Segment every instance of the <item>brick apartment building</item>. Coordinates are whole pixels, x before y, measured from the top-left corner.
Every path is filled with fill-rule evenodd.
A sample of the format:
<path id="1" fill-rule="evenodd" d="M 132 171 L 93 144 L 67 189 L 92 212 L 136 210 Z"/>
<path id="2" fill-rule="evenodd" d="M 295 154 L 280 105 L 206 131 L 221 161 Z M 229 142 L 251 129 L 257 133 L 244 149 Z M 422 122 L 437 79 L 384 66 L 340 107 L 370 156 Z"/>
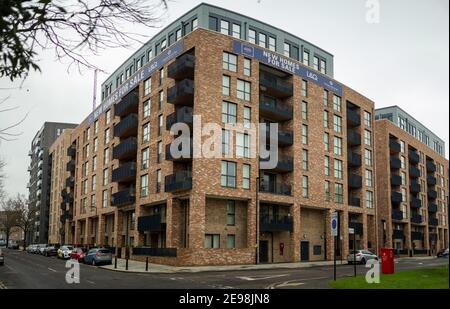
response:
<path id="1" fill-rule="evenodd" d="M 268 263 L 332 259 L 335 246 L 338 254 L 345 257 L 353 245 L 349 235 L 349 226 L 355 230 L 358 248 L 377 249 L 374 132 L 374 102 L 333 79 L 333 56 L 312 44 L 276 28 L 248 17 L 202 3 L 175 21 L 147 43 L 109 77 L 102 86 L 102 104 L 75 129 L 60 136 L 52 147 L 51 241 L 112 247 L 119 257 L 129 253 L 131 258 L 175 265 L 196 265 Z M 208 141 L 194 121 L 194 116 L 201 116 L 202 123 L 215 123 L 221 127 L 220 153 L 233 156 L 225 158 L 208 158 L 188 155 L 180 158 L 169 150 L 175 138 L 169 131 L 174 123 L 185 123 L 197 146 Z M 264 169 L 258 152 L 266 142 L 258 143 L 260 132 L 246 128 L 253 123 L 278 123 L 278 162 L 272 169 Z M 340 223 L 337 241 L 331 236 L 330 217 L 335 210 L 339 213 Z M 230 130 L 228 124 L 243 124 L 242 129 Z M 248 155 L 256 148 L 256 158 Z"/>
<path id="2" fill-rule="evenodd" d="M 400 254 L 410 255 L 425 254 L 434 254 L 439 250 L 448 248 L 449 237 L 448 222 L 448 201 L 449 169 L 448 160 L 444 158 L 445 148 L 444 142 L 399 107 L 395 106 L 376 110 L 375 133 L 376 145 L 377 195 L 377 211 L 380 222 L 378 231 L 379 235 L 380 246 L 384 246 L 396 248 Z"/>

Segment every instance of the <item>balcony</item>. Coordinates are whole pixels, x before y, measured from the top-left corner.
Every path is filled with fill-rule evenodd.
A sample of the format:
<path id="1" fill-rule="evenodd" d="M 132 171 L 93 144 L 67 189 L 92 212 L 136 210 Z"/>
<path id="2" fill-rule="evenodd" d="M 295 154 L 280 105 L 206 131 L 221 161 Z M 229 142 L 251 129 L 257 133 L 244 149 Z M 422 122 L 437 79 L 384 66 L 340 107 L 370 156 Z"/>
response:
<path id="1" fill-rule="evenodd" d="M 179 144 L 177 149 L 177 153 L 172 153 L 171 149 L 172 143 L 166 145 L 165 153 L 165 157 L 167 161 L 187 161 L 192 160 L 193 156 L 193 148 L 192 139 L 190 143 L 190 144 L 186 145 L 182 144 L 184 145 Z M 183 152 L 186 151 L 186 155 L 185 157 L 181 151 L 182 151 L 181 146 L 184 147 L 189 147 L 189 149 L 183 150 Z"/>
<path id="2" fill-rule="evenodd" d="M 399 143 L 395 140 L 391 138 L 389 141 L 389 145 L 390 153 L 393 154 L 399 153 L 401 151 L 401 147 L 400 143 Z"/>
<path id="3" fill-rule="evenodd" d="M 400 210 L 393 209 L 392 212 L 391 218 L 394 220 L 401 221 L 404 219 L 403 214 L 404 213 Z"/>
<path id="4" fill-rule="evenodd" d="M 430 160 L 427 159 L 426 163 L 426 167 L 427 173 L 434 173 L 436 170 L 436 164 Z"/>
<path id="5" fill-rule="evenodd" d="M 184 54 L 178 58 L 172 63 L 168 67 L 167 73 L 168 77 L 173 79 L 180 80 L 188 78 L 189 79 L 194 79 L 195 60 L 195 56 L 191 54 Z"/>
<path id="6" fill-rule="evenodd" d="M 409 150 L 408 153 L 409 162 L 411 162 L 413 164 L 418 164 L 420 161 L 420 157 L 417 153 L 417 152 L 413 150 Z"/>
<path id="7" fill-rule="evenodd" d="M 175 85 L 168 89 L 167 96 L 167 102 L 175 105 L 192 106 L 194 98 L 194 81 L 189 79 L 184 79 L 184 80 L 176 82 Z"/>
<path id="8" fill-rule="evenodd" d="M 361 166 L 362 162 L 362 158 L 359 154 L 349 151 L 347 157 L 349 166 L 356 167 Z"/>
<path id="9" fill-rule="evenodd" d="M 411 223 L 421 224 L 423 221 L 423 219 L 421 215 L 417 214 L 412 214 L 411 217 Z"/>
<path id="10" fill-rule="evenodd" d="M 153 215 L 140 217 L 138 219 L 138 230 L 141 234 L 147 231 L 153 231 L 157 232 L 162 231 L 166 229 L 166 224 L 162 223 L 162 219 L 161 214 L 157 214 Z"/>
<path id="11" fill-rule="evenodd" d="M 349 174 L 348 177 L 348 186 L 351 188 L 361 188 L 362 186 L 362 177 L 358 175 L 354 174 Z"/>
<path id="12" fill-rule="evenodd" d="M 134 182 L 136 179 L 136 170 L 137 170 L 135 162 L 128 162 L 124 164 L 123 164 L 116 168 L 112 171 L 112 182 L 122 183 L 127 182 Z"/>
<path id="13" fill-rule="evenodd" d="M 437 198 L 437 191 L 433 189 L 428 189 L 427 193 L 428 195 L 428 199 L 429 199 L 433 200 Z"/>
<path id="14" fill-rule="evenodd" d="M 401 176 L 393 174 L 391 176 L 391 186 L 400 186 L 402 184 L 402 180 Z"/>
<path id="15" fill-rule="evenodd" d="M 262 96 L 260 96 L 260 101 L 259 106 L 260 112 L 260 116 L 265 117 L 272 119 L 276 121 L 285 121 L 293 119 L 293 107 L 290 105 L 282 102 L 278 100 Z"/>
<path id="16" fill-rule="evenodd" d="M 284 173 L 288 173 L 293 171 L 294 164 L 293 161 L 292 157 L 288 156 L 280 156 L 279 154 L 277 164 L 274 168 L 268 169 L 275 172 Z M 269 158 L 260 158 L 260 163 L 263 162 L 267 162 L 271 159 Z"/>
<path id="17" fill-rule="evenodd" d="M 66 171 L 73 172 L 75 171 L 75 159 L 74 161 L 73 159 L 69 161 L 66 165 Z"/>
<path id="18" fill-rule="evenodd" d="M 404 231 L 402 230 L 394 229 L 393 232 L 393 239 L 404 239 Z"/>
<path id="19" fill-rule="evenodd" d="M 411 208 L 418 208 L 422 207 L 422 201 L 419 199 L 411 196 L 410 199 L 410 204 Z"/>
<path id="20" fill-rule="evenodd" d="M 274 75 L 267 72 L 260 71 L 259 81 L 260 85 L 260 91 L 270 96 L 281 98 L 285 98 L 289 97 L 293 95 L 293 84 L 282 79 Z"/>
<path id="21" fill-rule="evenodd" d="M 175 173 L 171 175 L 166 176 L 165 179 L 165 192 L 174 192 L 184 190 L 188 190 L 192 189 L 192 175 L 191 171 L 182 170 Z"/>
<path id="22" fill-rule="evenodd" d="M 76 155 L 76 147 L 73 143 L 72 145 L 68 147 L 67 152 L 67 156 L 74 158 Z"/>
<path id="23" fill-rule="evenodd" d="M 411 181 L 410 184 L 410 192 L 413 193 L 419 193 L 421 191 L 421 187 L 419 183 L 415 181 Z"/>
<path id="24" fill-rule="evenodd" d="M 439 224 L 439 222 L 437 218 L 430 217 L 428 221 L 428 224 L 431 226 L 438 226 Z"/>
<path id="25" fill-rule="evenodd" d="M 125 138 L 138 135 L 137 134 L 138 124 L 138 115 L 136 114 L 129 114 L 129 115 L 122 119 L 115 125 L 114 126 L 114 137 Z"/>
<path id="26" fill-rule="evenodd" d="M 401 160 L 393 156 L 390 156 L 390 168 L 393 169 L 400 169 L 401 167 Z"/>
<path id="27" fill-rule="evenodd" d="M 438 237 L 437 233 L 429 233 L 429 238 L 430 242 L 436 242 L 438 239 Z"/>
<path id="28" fill-rule="evenodd" d="M 347 134 L 347 141 L 348 145 L 353 146 L 357 146 L 361 145 L 361 135 L 355 131 L 351 129 L 348 129 Z"/>
<path id="29" fill-rule="evenodd" d="M 62 202 L 60 205 L 61 210 L 64 211 L 66 210 L 66 205 L 67 207 L 66 203 Z"/>
<path id="30" fill-rule="evenodd" d="M 417 167 L 411 166 L 409 168 L 409 174 L 411 178 L 416 178 L 420 177 L 421 173 L 419 169 Z"/>
<path id="31" fill-rule="evenodd" d="M 282 147 L 285 146 L 292 146 L 293 144 L 293 133 L 292 131 L 288 131 L 278 130 L 278 145 Z M 266 140 L 269 144 L 270 140 L 270 132 L 269 127 L 266 127 Z"/>
<path id="32" fill-rule="evenodd" d="M 190 126 L 193 124 L 193 108 L 191 107 L 185 106 L 178 109 L 173 113 L 167 116 L 166 121 L 166 130 L 170 130 L 173 125 L 177 123 L 182 123 L 186 124 Z"/>
<path id="33" fill-rule="evenodd" d="M 113 148 L 113 159 L 119 159 L 119 160 L 135 158 L 136 157 L 137 149 L 137 138 L 134 137 L 130 137 L 119 144 Z"/>
<path id="34" fill-rule="evenodd" d="M 394 191 L 392 192 L 391 193 L 391 202 L 397 204 L 402 202 L 402 194 L 399 192 Z"/>
<path id="35" fill-rule="evenodd" d="M 436 213 L 438 211 L 438 207 L 437 204 L 433 203 L 430 203 L 429 201 L 428 206 L 428 211 L 434 213 Z"/>
<path id="36" fill-rule="evenodd" d="M 133 188 L 129 188 L 112 194 L 111 199 L 111 206 L 122 206 L 134 204 L 136 199 L 135 195 L 135 191 Z"/>
<path id="37" fill-rule="evenodd" d="M 363 235 L 363 223 L 357 222 L 349 222 L 349 228 L 353 228 L 356 235 Z"/>
<path id="38" fill-rule="evenodd" d="M 355 127 L 360 126 L 361 122 L 361 117 L 359 113 L 353 110 L 349 109 L 347 109 L 347 124 L 352 127 Z"/>
<path id="39" fill-rule="evenodd" d="M 357 207 L 361 207 L 361 203 L 360 198 L 351 196 L 348 200 L 348 204 L 351 206 Z"/>
<path id="40" fill-rule="evenodd" d="M 260 218 L 260 231 L 263 232 L 276 232 L 287 231 L 292 232 L 293 228 L 293 221 L 291 217 L 289 216 L 277 216 L 261 215 Z"/>
<path id="41" fill-rule="evenodd" d="M 283 182 L 274 182 L 261 180 L 260 183 L 259 190 L 260 192 L 276 194 L 281 195 L 285 195 L 289 196 L 292 195 L 292 190 L 291 185 L 288 184 Z"/>
<path id="42" fill-rule="evenodd" d="M 74 200 L 73 193 L 67 193 L 65 194 L 67 195 L 63 196 L 63 201 L 64 203 L 73 204 Z"/>
<path id="43" fill-rule="evenodd" d="M 73 188 L 75 183 L 75 178 L 72 176 L 68 176 L 70 177 L 66 178 L 66 187 Z"/>
<path id="44" fill-rule="evenodd" d="M 420 241 L 423 240 L 423 234 L 422 232 L 412 231 L 411 234 L 411 240 L 416 240 Z"/>
<path id="45" fill-rule="evenodd" d="M 140 247 L 133 247 L 132 250 L 132 254 L 136 256 L 149 256 L 168 257 L 176 257 L 177 255 L 177 248 L 160 248 Z"/>
<path id="46" fill-rule="evenodd" d="M 435 186 L 437 182 L 436 177 L 432 175 L 427 175 L 427 185 L 430 186 Z"/>
<path id="47" fill-rule="evenodd" d="M 114 115 L 122 117 L 131 113 L 138 113 L 139 103 L 139 96 L 138 91 L 133 90 L 129 93 L 123 97 L 121 101 L 115 105 L 114 110 Z"/>

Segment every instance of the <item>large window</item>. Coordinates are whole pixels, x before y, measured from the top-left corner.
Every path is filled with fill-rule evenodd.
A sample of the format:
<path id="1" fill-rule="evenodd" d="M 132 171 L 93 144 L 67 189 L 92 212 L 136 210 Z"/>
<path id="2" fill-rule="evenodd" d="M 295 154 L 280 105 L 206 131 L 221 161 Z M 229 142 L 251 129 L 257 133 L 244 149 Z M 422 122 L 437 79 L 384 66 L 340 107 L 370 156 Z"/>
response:
<path id="1" fill-rule="evenodd" d="M 308 198 L 309 196 L 309 180 L 308 176 L 303 176 L 302 179 L 302 195 L 304 198 Z"/>
<path id="2" fill-rule="evenodd" d="M 142 197 L 146 197 L 148 194 L 148 174 L 141 176 L 140 181 L 140 196 Z"/>
<path id="3" fill-rule="evenodd" d="M 335 111 L 340 112 L 341 112 L 342 107 L 341 106 L 341 98 L 339 96 L 335 95 L 333 95 L 333 107 Z"/>
<path id="4" fill-rule="evenodd" d="M 374 206 L 374 196 L 372 191 L 366 191 L 365 195 L 366 199 L 366 207 L 369 208 L 373 208 Z"/>
<path id="5" fill-rule="evenodd" d="M 283 52 L 286 57 L 290 57 L 291 53 L 291 46 L 290 44 L 285 42 L 284 45 Z"/>
<path id="6" fill-rule="evenodd" d="M 233 24 L 232 29 L 232 36 L 239 39 L 241 38 L 241 25 L 237 24 Z"/>
<path id="7" fill-rule="evenodd" d="M 335 159 L 334 160 L 334 177 L 338 179 L 343 179 L 343 162 L 341 160 Z"/>
<path id="8" fill-rule="evenodd" d="M 308 103 L 306 101 L 302 101 L 302 118 L 303 120 L 307 120 L 308 118 Z"/>
<path id="9" fill-rule="evenodd" d="M 330 176 L 330 158 L 329 156 L 325 156 L 324 159 L 324 170 L 325 176 Z"/>
<path id="10" fill-rule="evenodd" d="M 148 79 L 144 81 L 144 96 L 146 96 L 150 94 L 151 92 L 151 78 L 148 78 Z"/>
<path id="11" fill-rule="evenodd" d="M 243 189 L 250 189 L 250 184 L 251 166 L 248 164 L 243 164 L 243 183 L 242 185 Z"/>
<path id="12" fill-rule="evenodd" d="M 244 126 L 246 128 L 250 128 L 251 126 L 251 108 L 249 107 L 244 107 L 244 116 L 243 114 Z"/>
<path id="13" fill-rule="evenodd" d="M 310 64 L 309 55 L 310 57 L 309 51 L 305 50 L 303 50 L 303 57 L 302 61 L 304 65 L 309 66 Z"/>
<path id="14" fill-rule="evenodd" d="M 143 117 L 145 118 L 150 116 L 151 108 L 151 102 L 152 101 L 148 100 L 143 103 Z"/>
<path id="15" fill-rule="evenodd" d="M 103 132 L 105 132 L 104 137 L 104 145 L 105 145 L 109 144 L 110 140 L 110 129 L 108 128 Z"/>
<path id="16" fill-rule="evenodd" d="M 161 173 L 161 169 L 158 169 L 156 172 L 156 193 L 159 193 L 161 189 L 161 182 L 162 178 Z"/>
<path id="17" fill-rule="evenodd" d="M 230 249 L 235 248 L 236 246 L 236 236 L 233 234 L 228 234 L 227 237 L 227 248 Z"/>
<path id="18" fill-rule="evenodd" d="M 372 166 L 373 161 L 372 158 L 372 151 L 367 149 L 365 149 L 364 152 L 365 165 L 370 166 Z"/>
<path id="19" fill-rule="evenodd" d="M 304 124 L 302 126 L 302 144 L 307 145 L 308 143 L 308 126 Z"/>
<path id="20" fill-rule="evenodd" d="M 302 168 L 304 171 L 308 171 L 309 159 L 308 150 L 304 149 L 302 151 Z"/>
<path id="21" fill-rule="evenodd" d="M 206 234 L 205 237 L 205 248 L 210 248 L 208 249 L 215 248 L 220 248 L 220 234 Z"/>
<path id="22" fill-rule="evenodd" d="M 157 146 L 157 163 L 161 163 L 162 161 L 162 154 L 163 148 L 162 141 L 158 141 Z"/>
<path id="23" fill-rule="evenodd" d="M 368 130 L 364 130 L 364 141 L 365 145 L 371 146 L 372 144 L 372 136 L 370 131 Z"/>
<path id="24" fill-rule="evenodd" d="M 373 187 L 373 174 L 371 170 L 366 170 L 365 173 L 365 178 L 366 186 L 369 187 Z"/>
<path id="25" fill-rule="evenodd" d="M 364 123 L 366 127 L 371 128 L 372 126 L 372 124 L 371 113 L 370 113 L 366 111 L 364 111 Z"/>
<path id="26" fill-rule="evenodd" d="M 249 158 L 250 156 L 250 138 L 249 134 L 240 133 L 238 132 L 236 136 L 236 156 L 240 158 Z"/>
<path id="27" fill-rule="evenodd" d="M 103 164 L 105 165 L 109 164 L 109 148 L 105 148 L 104 150 L 103 159 Z"/>
<path id="28" fill-rule="evenodd" d="M 250 101 L 251 99 L 251 84 L 250 82 L 238 79 L 237 82 L 237 98 L 247 101 Z"/>
<path id="29" fill-rule="evenodd" d="M 337 183 L 335 183 L 334 194 L 334 199 L 336 203 L 340 203 L 341 204 L 343 203 L 344 191 L 343 184 Z"/>
<path id="30" fill-rule="evenodd" d="M 256 31 L 255 31 L 251 29 L 249 29 L 248 35 L 248 39 L 250 43 L 255 44 L 256 44 Z"/>
<path id="31" fill-rule="evenodd" d="M 301 83 L 301 94 L 303 97 L 307 97 L 308 95 L 308 82 L 306 80 L 302 80 Z"/>
<path id="32" fill-rule="evenodd" d="M 220 26 L 220 31 L 222 34 L 229 35 L 230 31 L 230 23 L 228 21 L 222 20 L 221 19 Z"/>
<path id="33" fill-rule="evenodd" d="M 319 58 L 316 56 L 314 56 L 313 59 L 313 68 L 318 71 L 319 71 Z"/>
<path id="34" fill-rule="evenodd" d="M 259 38 L 258 42 L 259 41 L 258 43 L 260 47 L 266 48 L 267 46 L 267 36 L 265 34 L 261 33 L 259 33 L 258 40 Z"/>
<path id="35" fill-rule="evenodd" d="M 247 76 L 251 76 L 251 60 L 247 58 L 245 58 L 244 61 L 244 75 Z"/>
<path id="36" fill-rule="evenodd" d="M 228 70 L 233 72 L 237 72 L 237 57 L 236 55 L 225 52 L 223 54 L 223 68 L 224 70 Z"/>
<path id="37" fill-rule="evenodd" d="M 320 59 L 320 72 L 324 74 L 326 74 L 327 70 L 326 72 L 326 61 L 322 59 Z"/>
<path id="38" fill-rule="evenodd" d="M 222 81 L 222 91 L 223 95 L 228 96 L 230 95 L 230 89 L 231 85 L 230 84 L 230 80 L 231 80 L 229 76 L 224 75 Z"/>
<path id="39" fill-rule="evenodd" d="M 335 135 L 334 140 L 334 154 L 338 156 L 342 156 L 342 138 L 336 137 Z"/>
<path id="40" fill-rule="evenodd" d="M 276 51 L 276 38 L 272 37 L 269 37 L 269 50 L 274 51 Z"/>
<path id="41" fill-rule="evenodd" d="M 148 147 L 144 149 L 141 154 L 141 169 L 148 169 L 149 167 L 149 149 Z"/>
<path id="42" fill-rule="evenodd" d="M 147 123 L 143 125 L 142 134 L 142 143 L 144 143 L 149 142 L 150 138 L 150 125 L 151 124 Z"/>
<path id="43" fill-rule="evenodd" d="M 324 111 L 323 114 L 323 126 L 324 128 L 328 128 L 329 118 L 329 113 L 326 111 Z"/>
<path id="44" fill-rule="evenodd" d="M 226 161 L 222 161 L 221 164 L 221 185 L 224 187 L 228 187 L 235 188 L 236 186 L 236 163 L 234 162 Z"/>
<path id="45" fill-rule="evenodd" d="M 235 212 L 236 208 L 235 205 L 235 201 L 227 201 L 227 225 L 230 226 L 234 226 L 235 224 Z"/>
<path id="46" fill-rule="evenodd" d="M 107 206 L 108 194 L 108 190 L 103 190 L 102 193 L 102 208 L 106 208 Z"/>
<path id="47" fill-rule="evenodd" d="M 228 102 L 223 102 L 222 105 L 222 122 L 226 123 L 235 124 L 237 121 L 237 104 L 232 103 Z"/>
<path id="48" fill-rule="evenodd" d="M 108 185 L 109 181 L 109 169 L 107 168 L 103 170 L 103 184 L 102 182 L 103 186 L 104 186 Z"/>
<path id="49" fill-rule="evenodd" d="M 325 181 L 325 199 L 328 203 L 330 200 L 330 183 L 329 181 Z"/>
<path id="50" fill-rule="evenodd" d="M 342 117 L 335 115 L 333 115 L 333 123 L 334 131 L 338 133 L 342 133 Z"/>
<path id="51" fill-rule="evenodd" d="M 328 90 L 324 89 L 323 92 L 322 99 L 324 107 L 328 107 L 328 98 L 329 94 Z"/>
<path id="52" fill-rule="evenodd" d="M 162 89 L 159 93 L 159 97 L 158 108 L 160 111 L 164 103 L 164 92 Z"/>

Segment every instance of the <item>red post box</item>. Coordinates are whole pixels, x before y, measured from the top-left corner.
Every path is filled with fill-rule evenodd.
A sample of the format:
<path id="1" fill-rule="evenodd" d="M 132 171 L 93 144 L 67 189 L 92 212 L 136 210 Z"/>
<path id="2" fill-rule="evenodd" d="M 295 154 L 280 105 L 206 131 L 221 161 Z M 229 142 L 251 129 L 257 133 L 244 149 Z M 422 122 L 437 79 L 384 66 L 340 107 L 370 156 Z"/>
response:
<path id="1" fill-rule="evenodd" d="M 381 248 L 381 263 L 382 273 L 385 274 L 393 274 L 394 272 L 394 249 L 390 248 Z"/>

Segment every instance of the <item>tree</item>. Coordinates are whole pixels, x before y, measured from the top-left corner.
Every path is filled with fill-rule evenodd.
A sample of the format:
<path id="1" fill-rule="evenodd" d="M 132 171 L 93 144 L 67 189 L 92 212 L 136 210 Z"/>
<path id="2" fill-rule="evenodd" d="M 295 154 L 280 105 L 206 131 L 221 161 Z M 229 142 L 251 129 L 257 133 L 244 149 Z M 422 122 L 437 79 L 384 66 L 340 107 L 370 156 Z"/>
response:
<path id="1" fill-rule="evenodd" d="M 9 242 L 10 234 L 11 236 L 12 229 L 18 226 L 19 218 L 19 214 L 15 209 L 15 204 L 13 199 L 9 199 L 6 201 L 2 201 L 3 207 L 3 211 L 0 211 L 0 230 L 4 231 L 6 235 L 6 246 L 8 246 Z"/>
<path id="2" fill-rule="evenodd" d="M 0 203 L 4 197 L 4 184 L 3 182 L 5 177 L 4 172 L 5 163 L 0 157 Z"/>
<path id="3" fill-rule="evenodd" d="M 57 59 L 67 58 L 80 69 L 82 67 L 93 69 L 100 69 L 88 61 L 83 53 L 86 49 L 95 55 L 102 49 L 128 46 L 133 42 L 140 42 L 138 34 L 125 30 L 136 23 L 148 27 L 157 27 L 160 20 L 160 10 L 166 11 L 167 7 L 167 0 L 34 0 L 30 1 L 16 0 L 1 0 L 0 5 L 0 77 L 7 76 L 12 81 L 18 78 L 26 77 L 31 70 L 40 71 L 41 69 L 37 63 L 38 49 L 54 49 Z"/>
<path id="4" fill-rule="evenodd" d="M 23 230 L 24 236 L 23 242 L 24 246 L 24 251 L 27 245 L 27 237 L 28 233 L 32 230 L 33 225 L 37 208 L 35 207 L 30 207 L 28 202 L 24 195 L 18 194 L 15 199 L 12 200 L 13 208 L 16 214 L 17 218 L 16 226 Z"/>

